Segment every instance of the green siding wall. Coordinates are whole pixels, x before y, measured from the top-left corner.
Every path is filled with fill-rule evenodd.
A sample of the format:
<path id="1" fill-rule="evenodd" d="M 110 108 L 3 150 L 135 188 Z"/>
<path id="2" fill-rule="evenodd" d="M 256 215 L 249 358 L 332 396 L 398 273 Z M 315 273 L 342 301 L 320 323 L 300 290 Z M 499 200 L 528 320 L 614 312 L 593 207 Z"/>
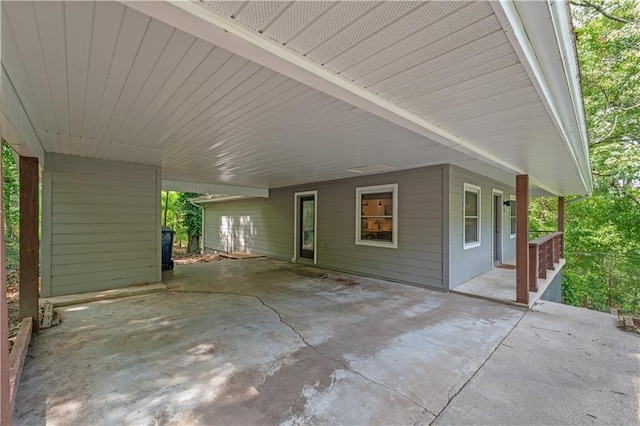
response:
<path id="1" fill-rule="evenodd" d="M 425 168 L 381 174 L 272 190 L 268 199 L 258 198 L 205 204 L 205 230 L 204 245 L 206 251 L 249 251 L 273 257 L 291 260 L 294 254 L 294 233 L 293 224 L 294 196 L 295 192 L 318 191 L 317 266 L 424 286 L 443 288 L 443 191 L 445 166 L 436 166 Z M 355 244 L 355 200 L 357 187 L 398 183 L 399 217 L 398 249 L 363 246 Z"/>
<path id="2" fill-rule="evenodd" d="M 81 158 L 49 153 L 43 178 L 42 235 L 42 293 L 44 297 L 110 289 L 127 286 L 137 281 L 156 282 L 161 281 L 159 242 L 160 210 L 160 170 L 156 167 Z"/>
<path id="3" fill-rule="evenodd" d="M 493 268 L 492 227 L 492 189 L 503 190 L 503 200 L 508 200 L 510 195 L 515 195 L 515 188 L 477 174 L 456 166 L 449 166 L 449 288 L 453 288 L 462 283 Z M 463 249 L 463 205 L 464 183 L 469 183 L 481 187 L 481 245 L 475 248 Z M 510 238 L 508 210 L 503 210 L 503 261 L 507 262 L 515 259 L 515 238 Z"/>

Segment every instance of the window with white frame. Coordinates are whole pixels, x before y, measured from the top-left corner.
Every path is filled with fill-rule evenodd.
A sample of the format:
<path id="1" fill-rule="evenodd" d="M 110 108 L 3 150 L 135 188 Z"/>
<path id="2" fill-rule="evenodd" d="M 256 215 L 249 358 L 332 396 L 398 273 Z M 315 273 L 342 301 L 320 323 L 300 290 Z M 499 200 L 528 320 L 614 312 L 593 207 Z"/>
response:
<path id="1" fill-rule="evenodd" d="M 388 185 L 382 185 L 356 188 L 356 236 L 355 243 L 358 245 L 364 245 L 391 248 L 397 248 L 398 226 L 398 184 L 390 184 Z"/>
<path id="2" fill-rule="evenodd" d="M 480 187 L 475 185 L 464 183 L 464 248 L 466 249 L 480 246 L 481 242 L 480 227 L 480 211 L 481 189 Z"/>
<path id="3" fill-rule="evenodd" d="M 516 236 L 516 231 L 517 227 L 516 220 L 516 200 L 515 196 L 511 195 L 510 196 L 510 201 L 509 205 L 510 213 L 510 237 L 513 238 Z"/>

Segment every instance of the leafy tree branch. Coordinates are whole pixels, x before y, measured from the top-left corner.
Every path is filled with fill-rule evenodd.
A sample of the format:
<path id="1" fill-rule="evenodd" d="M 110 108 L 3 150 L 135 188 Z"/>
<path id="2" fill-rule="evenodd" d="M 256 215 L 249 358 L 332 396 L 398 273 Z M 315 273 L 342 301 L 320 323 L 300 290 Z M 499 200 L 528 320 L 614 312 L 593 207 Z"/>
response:
<path id="1" fill-rule="evenodd" d="M 637 20 L 620 17 L 607 12 L 602 6 L 585 0 L 575 1 L 577 0 L 573 0 L 569 2 L 575 6 L 592 9 L 599 13 L 603 16 L 607 18 L 620 23 L 627 24 L 637 22 Z"/>

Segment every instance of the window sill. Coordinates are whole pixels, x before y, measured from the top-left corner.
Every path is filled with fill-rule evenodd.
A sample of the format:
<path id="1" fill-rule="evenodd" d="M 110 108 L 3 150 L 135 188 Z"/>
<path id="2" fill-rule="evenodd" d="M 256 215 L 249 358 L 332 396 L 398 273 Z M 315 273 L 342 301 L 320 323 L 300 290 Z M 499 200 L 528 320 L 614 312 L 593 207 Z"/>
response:
<path id="1" fill-rule="evenodd" d="M 371 240 L 357 240 L 355 244 L 357 245 L 368 246 L 386 248 L 397 249 L 397 243 Z"/>

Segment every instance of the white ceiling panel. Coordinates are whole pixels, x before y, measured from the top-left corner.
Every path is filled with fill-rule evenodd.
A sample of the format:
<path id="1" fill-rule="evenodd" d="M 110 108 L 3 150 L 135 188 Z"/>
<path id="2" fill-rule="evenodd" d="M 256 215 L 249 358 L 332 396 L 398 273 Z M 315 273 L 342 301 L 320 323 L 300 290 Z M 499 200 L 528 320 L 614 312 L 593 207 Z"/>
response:
<path id="1" fill-rule="evenodd" d="M 423 2 L 421 7 L 372 34 L 368 37 L 357 42 L 356 47 L 346 50 L 325 64 L 332 71 L 342 74 L 351 68 L 373 56 L 378 52 L 387 49 L 392 49 L 406 39 L 408 34 L 413 34 L 423 29 L 428 28 L 436 22 L 456 10 L 466 6 L 461 2 L 435 1 L 437 2 Z M 363 69 L 367 70 L 366 63 Z"/>
<path id="2" fill-rule="evenodd" d="M 306 26 L 300 32 L 287 42 L 287 47 L 303 55 L 307 54 L 322 44 L 325 40 L 333 35 L 350 23 L 356 20 L 368 11 L 380 6 L 380 2 L 370 1 L 354 1 L 352 2 L 337 2 L 328 10 L 317 19 Z"/>
<path id="3" fill-rule="evenodd" d="M 454 145 L 452 149 L 283 74 L 257 60 L 219 46 L 185 26 L 170 24 L 118 2 L 3 2 L 2 61 L 46 151 L 89 157 L 162 165 L 164 179 L 268 188 L 354 176 L 348 169 L 382 163 L 396 170 L 441 163 L 457 164 L 499 180 L 512 179 L 515 170 L 527 171 L 550 187 L 561 188 L 563 178 L 575 183 L 576 171 L 569 167 L 552 168 L 573 161 L 567 149 L 557 149 L 561 139 L 548 111 L 494 9 L 488 2 L 268 1 L 207 1 L 195 6 L 237 24 L 335 74 L 347 84 L 357 86 L 454 135 L 498 160 L 474 160 L 472 150 Z M 549 152 L 558 152 L 551 164 L 546 160 Z"/>
<path id="4" fill-rule="evenodd" d="M 347 28 L 324 41 L 323 43 L 305 54 L 308 58 L 319 63 L 324 64 L 349 49 L 354 47 L 357 43 L 373 34 L 383 27 L 399 18 L 419 5 L 420 1 L 401 1 L 397 2 L 388 2 L 380 3 L 378 7 L 372 9 L 358 19 L 352 21 Z"/>

